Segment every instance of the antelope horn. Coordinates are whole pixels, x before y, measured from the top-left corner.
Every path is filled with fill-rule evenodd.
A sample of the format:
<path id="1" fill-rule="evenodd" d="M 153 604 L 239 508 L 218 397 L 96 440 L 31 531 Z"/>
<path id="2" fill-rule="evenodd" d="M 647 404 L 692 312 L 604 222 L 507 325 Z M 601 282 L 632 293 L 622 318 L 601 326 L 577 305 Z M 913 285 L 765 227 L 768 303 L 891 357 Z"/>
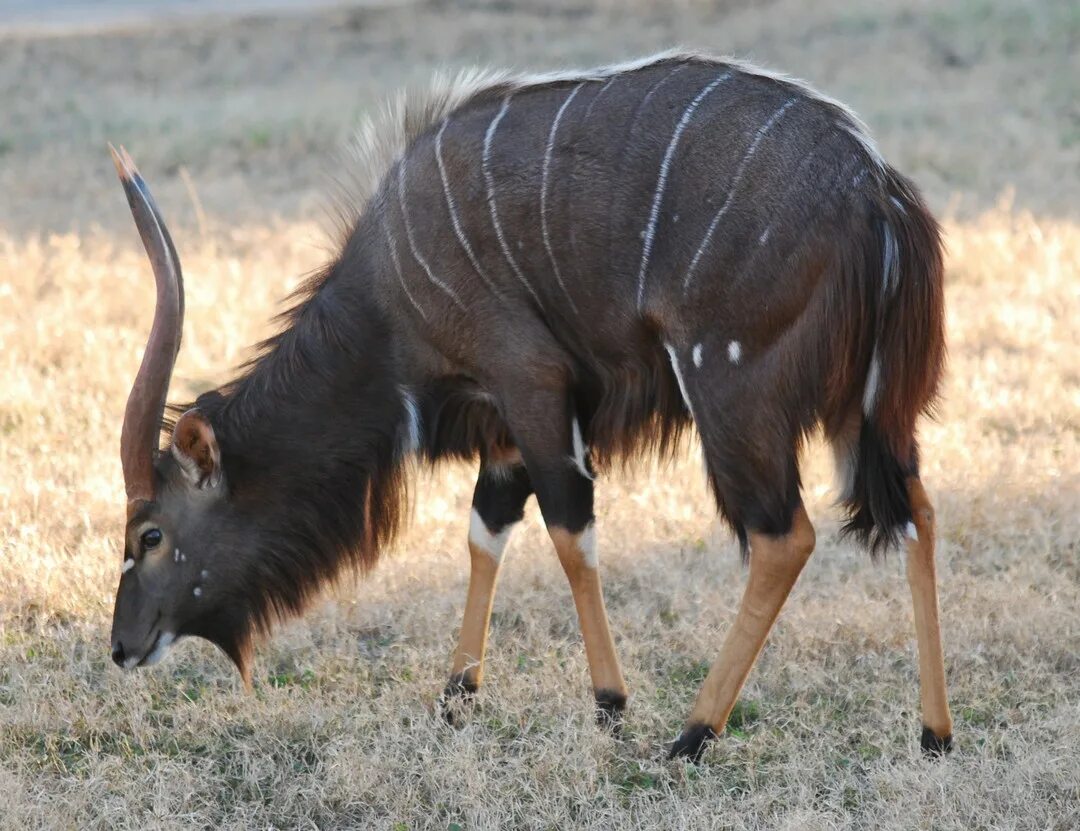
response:
<path id="1" fill-rule="evenodd" d="M 142 361 L 127 401 L 121 435 L 121 457 L 129 515 L 143 503 L 154 499 L 154 456 L 159 447 L 159 436 L 171 375 L 181 341 L 184 310 L 183 285 L 179 259 L 165 224 L 145 183 L 125 149 L 116 150 L 110 143 L 109 148 L 128 201 L 137 228 L 150 261 L 156 282 L 156 303 L 153 321 Z"/>

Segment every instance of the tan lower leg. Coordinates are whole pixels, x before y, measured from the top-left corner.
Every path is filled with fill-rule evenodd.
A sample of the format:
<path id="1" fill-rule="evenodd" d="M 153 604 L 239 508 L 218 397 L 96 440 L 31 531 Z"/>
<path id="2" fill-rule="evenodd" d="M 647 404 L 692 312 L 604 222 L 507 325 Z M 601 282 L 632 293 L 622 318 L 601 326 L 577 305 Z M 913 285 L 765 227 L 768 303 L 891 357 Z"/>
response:
<path id="1" fill-rule="evenodd" d="M 951 735 L 952 723 L 947 697 L 940 629 L 935 562 L 935 526 L 933 509 L 920 481 L 915 477 L 907 480 L 915 530 L 914 536 L 909 530 L 907 536 L 907 572 L 913 600 L 914 617 L 918 646 L 921 702 L 924 726 L 928 728 L 940 739 Z"/>
<path id="2" fill-rule="evenodd" d="M 578 535 L 560 528 L 549 528 L 549 532 L 570 585 L 579 619 L 594 691 L 598 696 L 605 695 L 625 700 L 627 692 L 610 632 L 596 557 L 594 533 L 591 525 Z"/>
<path id="3" fill-rule="evenodd" d="M 791 531 L 780 538 L 756 534 L 750 536 L 750 574 L 739 610 L 718 657 L 704 682 L 687 723 L 687 729 L 705 724 L 718 734 L 722 732 L 739 693 L 783 604 L 814 547 L 816 535 L 801 504 L 796 511 Z"/>
<path id="4" fill-rule="evenodd" d="M 457 648 L 454 657 L 452 669 L 453 679 L 468 689 L 475 689 L 482 681 L 484 657 L 490 618 L 500 562 L 496 557 L 476 543 L 470 540 L 471 571 L 465 609 Z"/>

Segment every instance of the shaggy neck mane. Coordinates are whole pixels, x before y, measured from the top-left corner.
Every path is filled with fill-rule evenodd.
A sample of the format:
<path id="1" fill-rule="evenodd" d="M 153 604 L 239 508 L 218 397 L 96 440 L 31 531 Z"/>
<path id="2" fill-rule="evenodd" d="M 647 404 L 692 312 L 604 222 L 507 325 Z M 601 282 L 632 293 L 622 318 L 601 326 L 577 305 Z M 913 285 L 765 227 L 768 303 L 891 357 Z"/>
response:
<path id="1" fill-rule="evenodd" d="M 236 568 L 244 575 L 242 594 L 234 599 L 231 624 L 241 638 L 235 653 L 247 654 L 252 631 L 265 632 L 275 620 L 300 613 L 311 596 L 345 569 L 367 572 L 399 528 L 407 497 L 400 451 L 404 416 L 386 325 L 374 309 L 363 305 L 358 291 L 341 291 L 339 275 L 349 270 L 354 285 L 360 256 L 345 254 L 301 289 L 296 304 L 279 318 L 284 325 L 281 333 L 261 344 L 259 354 L 235 381 L 198 399 L 196 405 L 211 421 L 220 445 L 230 508 L 246 518 L 248 540 L 238 540 Z"/>

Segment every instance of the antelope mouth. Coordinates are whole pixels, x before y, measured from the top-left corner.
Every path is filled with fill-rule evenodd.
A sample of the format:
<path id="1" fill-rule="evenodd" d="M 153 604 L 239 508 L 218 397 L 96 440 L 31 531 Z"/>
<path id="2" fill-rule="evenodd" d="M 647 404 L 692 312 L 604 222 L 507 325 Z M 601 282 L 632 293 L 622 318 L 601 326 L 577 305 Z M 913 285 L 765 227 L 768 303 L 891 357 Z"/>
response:
<path id="1" fill-rule="evenodd" d="M 141 656 L 129 656 L 124 663 L 124 669 L 132 669 L 152 666 L 163 660 L 176 640 L 175 634 L 164 630 L 159 630 L 155 636 L 148 650 Z"/>

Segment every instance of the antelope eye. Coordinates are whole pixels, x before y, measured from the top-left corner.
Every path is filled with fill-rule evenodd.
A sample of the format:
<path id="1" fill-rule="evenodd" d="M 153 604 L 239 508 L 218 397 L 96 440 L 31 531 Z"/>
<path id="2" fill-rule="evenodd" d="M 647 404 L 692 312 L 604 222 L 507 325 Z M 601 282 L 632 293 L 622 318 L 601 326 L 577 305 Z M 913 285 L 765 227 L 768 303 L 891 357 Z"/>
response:
<path id="1" fill-rule="evenodd" d="M 156 528 L 151 528 L 142 534 L 140 540 L 142 548 L 145 551 L 156 548 L 161 542 L 163 537 L 162 532 Z"/>

